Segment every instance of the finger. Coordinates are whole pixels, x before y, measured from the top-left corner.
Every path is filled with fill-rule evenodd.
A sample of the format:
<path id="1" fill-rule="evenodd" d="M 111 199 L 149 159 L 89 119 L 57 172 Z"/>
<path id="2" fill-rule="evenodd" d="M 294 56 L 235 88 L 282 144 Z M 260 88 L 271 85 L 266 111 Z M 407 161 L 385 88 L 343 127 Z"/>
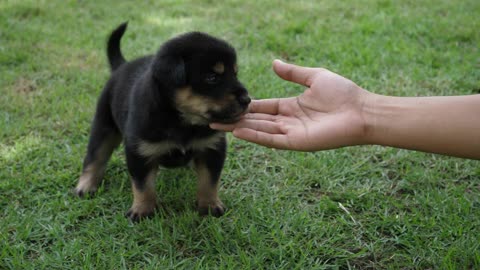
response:
<path id="1" fill-rule="evenodd" d="M 248 113 L 243 116 L 244 119 L 267 120 L 265 121 L 275 121 L 277 118 L 277 116 L 269 114 L 259 113 Z"/>
<path id="2" fill-rule="evenodd" d="M 248 109 L 249 113 L 263 113 L 275 115 L 278 114 L 279 104 L 280 104 L 280 100 L 281 99 L 277 98 L 276 99 L 272 99 L 254 100 L 251 102 Z"/>
<path id="3" fill-rule="evenodd" d="M 246 128 L 254 130 L 268 133 L 273 134 L 282 134 L 282 132 L 279 124 L 271 121 L 260 120 L 250 119 L 244 119 L 239 122 L 235 125 L 235 129 L 240 128 Z"/>
<path id="4" fill-rule="evenodd" d="M 235 124 L 228 124 L 214 123 L 210 123 L 209 126 L 212 129 L 221 131 L 230 132 L 235 128 Z"/>
<path id="5" fill-rule="evenodd" d="M 268 133 L 273 134 L 282 134 L 282 132 L 279 124 L 271 121 L 260 120 L 250 119 L 243 119 L 238 122 L 234 124 L 223 124 L 213 123 L 210 125 L 213 129 L 217 129 L 225 131 L 230 131 L 241 128 L 246 128 L 254 130 Z"/>
<path id="6" fill-rule="evenodd" d="M 290 149 L 288 141 L 286 135 L 280 134 L 271 134 L 267 133 L 246 128 L 240 128 L 233 131 L 233 135 L 238 138 L 261 145 L 268 147 L 280 149 Z"/>
<path id="7" fill-rule="evenodd" d="M 229 132 L 233 130 L 239 124 L 236 124 L 247 119 L 254 120 L 275 121 L 277 116 L 273 115 L 260 113 L 248 113 L 244 115 L 240 121 L 236 123 L 230 124 L 215 123 L 211 123 L 209 124 L 210 128 L 217 130 L 225 131 Z"/>
<path id="8" fill-rule="evenodd" d="M 291 97 L 287 98 L 266 99 L 260 100 L 253 100 L 250 104 L 248 110 L 249 113 L 262 113 L 267 114 L 276 115 L 281 113 L 283 107 L 290 105 L 288 104 L 296 103 L 296 97 Z"/>
<path id="9" fill-rule="evenodd" d="M 282 79 L 297 83 L 303 85 L 307 87 L 311 86 L 312 79 L 318 70 L 314 68 L 304 67 L 291 64 L 285 63 L 277 59 L 273 63 L 273 68 L 277 75 L 281 77 Z"/>

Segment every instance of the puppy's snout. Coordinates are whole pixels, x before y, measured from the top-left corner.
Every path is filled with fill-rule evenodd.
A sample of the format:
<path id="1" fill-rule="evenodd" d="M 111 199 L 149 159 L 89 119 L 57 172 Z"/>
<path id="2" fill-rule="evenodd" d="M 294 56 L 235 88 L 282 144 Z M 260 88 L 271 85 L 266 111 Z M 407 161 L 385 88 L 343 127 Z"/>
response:
<path id="1" fill-rule="evenodd" d="M 235 93 L 237 97 L 237 102 L 242 106 L 247 107 L 250 102 L 251 102 L 251 98 L 248 95 L 248 91 L 242 86 L 244 85 L 240 85 L 240 87 L 236 88 Z"/>
<path id="2" fill-rule="evenodd" d="M 240 95 L 242 96 L 238 97 L 238 101 L 241 105 L 246 106 L 251 102 L 251 98 L 247 95 Z"/>

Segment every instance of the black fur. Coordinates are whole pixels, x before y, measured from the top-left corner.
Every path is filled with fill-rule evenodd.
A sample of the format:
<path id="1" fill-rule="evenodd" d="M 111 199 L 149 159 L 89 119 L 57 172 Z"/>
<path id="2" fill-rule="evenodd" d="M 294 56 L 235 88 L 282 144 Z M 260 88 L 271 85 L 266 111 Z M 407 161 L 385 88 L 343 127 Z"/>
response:
<path id="1" fill-rule="evenodd" d="M 193 32 L 182 35 L 167 41 L 155 55 L 146 56 L 129 62 L 125 60 L 120 49 L 120 40 L 126 29 L 128 23 L 124 23 L 111 33 L 107 46 L 107 53 L 112 73 L 100 96 L 94 118 L 82 175 L 76 189 L 78 195 L 95 191 L 100 181 L 91 175 L 101 176 L 112 151 L 123 137 L 128 168 L 135 188 L 140 191 L 144 191 L 147 175 L 159 165 L 166 167 L 173 167 L 186 165 L 191 161 L 208 168 L 212 187 L 216 185 L 222 169 L 225 157 L 226 142 L 224 134 L 209 128 L 209 122 L 231 122 L 237 120 L 246 109 L 250 101 L 246 90 L 236 77 L 236 54 L 234 49 L 226 42 L 203 33 Z M 217 63 L 223 63 L 223 73 L 212 72 L 212 67 Z M 179 94 L 182 89 L 187 92 L 190 98 L 180 99 Z M 206 109 L 196 114 L 203 103 L 208 105 Z M 142 217 L 143 213 L 133 213 L 130 217 Z M 193 99 L 199 102 L 190 104 Z M 165 145 L 168 149 L 161 151 Z"/>
<path id="2" fill-rule="evenodd" d="M 120 50 L 120 40 L 124 33 L 127 27 L 127 22 L 126 22 L 122 24 L 116 29 L 116 30 L 112 32 L 107 45 L 107 52 L 108 58 L 110 65 L 111 71 L 112 71 L 116 70 L 119 66 L 126 62 L 126 61 Z"/>

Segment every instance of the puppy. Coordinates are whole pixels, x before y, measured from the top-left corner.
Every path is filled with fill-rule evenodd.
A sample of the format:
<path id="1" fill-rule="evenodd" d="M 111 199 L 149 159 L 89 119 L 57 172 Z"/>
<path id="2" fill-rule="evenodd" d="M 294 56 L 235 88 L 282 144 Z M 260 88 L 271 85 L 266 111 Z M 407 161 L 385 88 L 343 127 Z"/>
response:
<path id="1" fill-rule="evenodd" d="M 181 35 L 166 42 L 155 55 L 146 56 L 129 62 L 125 60 L 120 49 L 120 40 L 126 29 L 128 23 L 124 23 L 111 33 L 107 46 L 107 53 L 111 71 L 111 76 L 104 88 L 98 101 L 82 172 L 74 192 L 79 196 L 95 192 L 102 180 L 106 165 L 113 151 L 123 140 L 128 170 L 131 176 L 133 192 L 133 204 L 125 215 L 135 221 L 153 214 L 156 207 L 155 179 L 158 166 L 175 167 L 193 163 L 198 178 L 197 203 L 198 211 L 202 215 L 222 216 L 225 210 L 224 206 L 217 194 L 221 173 L 226 155 L 226 141 L 224 133 L 210 129 L 208 124 L 212 122 L 228 123 L 237 121 L 245 112 L 251 100 L 246 89 L 237 78 L 236 52 L 227 42 L 200 32 L 193 32 Z"/>

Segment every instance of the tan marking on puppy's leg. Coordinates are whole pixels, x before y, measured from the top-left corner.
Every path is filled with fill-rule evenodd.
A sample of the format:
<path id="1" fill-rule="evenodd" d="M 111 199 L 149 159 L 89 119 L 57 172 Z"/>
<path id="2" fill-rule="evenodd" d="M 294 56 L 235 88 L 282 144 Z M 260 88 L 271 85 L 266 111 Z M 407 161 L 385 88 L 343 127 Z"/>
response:
<path id="1" fill-rule="evenodd" d="M 95 163 L 90 165 L 89 165 L 84 169 L 82 174 L 79 179 L 76 187 L 75 192 L 78 196 L 82 196 L 86 194 L 93 194 L 98 188 L 101 182 L 105 168 L 101 168 Z"/>
<path id="2" fill-rule="evenodd" d="M 157 169 L 151 170 L 146 177 L 144 185 L 142 188 L 137 187 L 134 180 L 132 181 L 133 199 L 133 203 L 130 209 L 125 215 L 134 221 L 138 221 L 143 218 L 152 216 L 154 213 L 157 206 L 156 199 L 156 188 L 155 181 Z"/>
<path id="3" fill-rule="evenodd" d="M 220 74 L 220 75 L 224 73 L 225 69 L 224 63 L 222 62 L 218 62 L 212 67 L 214 68 L 212 68 L 215 73 Z"/>
<path id="4" fill-rule="evenodd" d="M 121 140 L 121 136 L 117 135 L 112 135 L 107 139 L 105 140 L 97 151 L 96 155 L 95 160 L 84 168 L 82 174 L 79 179 L 76 187 L 74 191 L 78 196 L 82 196 L 88 193 L 93 194 L 98 188 L 102 180 L 105 171 L 106 165 L 114 149 L 120 144 Z"/>
<path id="5" fill-rule="evenodd" d="M 224 205 L 218 196 L 218 191 L 219 179 L 216 179 L 216 181 L 212 181 L 210 172 L 203 162 L 195 162 L 195 167 L 198 179 L 197 186 L 197 204 L 198 210 L 200 215 L 206 215 L 210 214 L 216 217 L 218 217 L 224 214 L 225 209 Z"/>

